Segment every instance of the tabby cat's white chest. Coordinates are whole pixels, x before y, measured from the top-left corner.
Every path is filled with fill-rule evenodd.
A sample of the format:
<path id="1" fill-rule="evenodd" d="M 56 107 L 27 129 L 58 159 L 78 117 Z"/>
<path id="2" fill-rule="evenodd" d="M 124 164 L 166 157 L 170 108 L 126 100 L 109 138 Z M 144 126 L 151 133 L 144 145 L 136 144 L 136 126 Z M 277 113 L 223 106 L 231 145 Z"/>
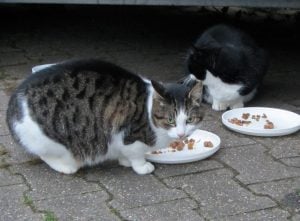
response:
<path id="1" fill-rule="evenodd" d="M 154 147 L 153 145 L 153 149 L 159 149 L 168 147 L 171 142 L 174 138 L 169 137 L 167 131 L 161 128 L 155 128 L 154 131 L 156 135 L 156 141 Z"/>

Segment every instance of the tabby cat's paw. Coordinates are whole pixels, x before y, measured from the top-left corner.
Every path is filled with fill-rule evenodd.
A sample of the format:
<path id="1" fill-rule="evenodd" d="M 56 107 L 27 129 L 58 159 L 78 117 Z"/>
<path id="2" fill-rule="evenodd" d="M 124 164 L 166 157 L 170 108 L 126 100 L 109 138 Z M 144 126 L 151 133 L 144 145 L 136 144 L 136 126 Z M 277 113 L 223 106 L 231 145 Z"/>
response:
<path id="1" fill-rule="evenodd" d="M 146 162 L 146 163 L 142 165 L 136 166 L 133 167 L 133 170 L 140 175 L 143 175 L 148 174 L 153 172 L 155 168 L 154 165 L 149 162 Z"/>

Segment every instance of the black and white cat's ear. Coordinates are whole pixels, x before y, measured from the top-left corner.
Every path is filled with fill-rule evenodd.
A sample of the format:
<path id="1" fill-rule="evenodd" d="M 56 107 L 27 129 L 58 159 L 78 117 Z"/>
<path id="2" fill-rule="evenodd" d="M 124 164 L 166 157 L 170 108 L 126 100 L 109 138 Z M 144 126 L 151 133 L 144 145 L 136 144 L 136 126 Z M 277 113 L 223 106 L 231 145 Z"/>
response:
<path id="1" fill-rule="evenodd" d="M 193 54 L 197 52 L 198 50 L 198 48 L 193 44 L 190 49 L 190 52 Z"/>
<path id="2" fill-rule="evenodd" d="M 152 80 L 151 79 L 151 83 L 155 92 L 154 96 L 157 98 L 164 98 L 166 94 L 165 87 L 160 83 L 156 81 Z"/>
<path id="3" fill-rule="evenodd" d="M 196 82 L 192 88 L 191 89 L 188 95 L 188 96 L 192 101 L 194 105 L 199 106 L 201 105 L 203 90 L 203 85 L 202 81 L 198 80 L 196 80 Z"/>
<path id="4" fill-rule="evenodd" d="M 210 55 L 216 55 L 221 51 L 222 47 L 219 42 L 218 42 L 213 38 L 210 36 L 208 35 L 200 39 L 200 41 L 196 43 L 196 45 L 193 50 L 198 53 L 202 53 Z"/>

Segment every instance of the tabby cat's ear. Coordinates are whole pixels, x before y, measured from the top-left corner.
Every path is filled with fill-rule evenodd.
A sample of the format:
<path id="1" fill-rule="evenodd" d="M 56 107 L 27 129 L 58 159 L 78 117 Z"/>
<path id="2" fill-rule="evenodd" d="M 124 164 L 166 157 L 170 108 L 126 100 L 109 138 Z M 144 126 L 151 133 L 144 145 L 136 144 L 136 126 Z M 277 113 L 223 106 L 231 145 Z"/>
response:
<path id="1" fill-rule="evenodd" d="M 166 92 L 164 86 L 160 83 L 153 80 L 151 80 L 151 82 L 155 92 L 156 92 L 156 96 L 157 95 L 161 98 L 165 98 Z"/>
<path id="2" fill-rule="evenodd" d="M 194 105 L 199 106 L 201 105 L 202 98 L 203 86 L 202 81 L 198 80 L 196 80 L 196 84 L 192 87 L 188 95 L 188 96 L 192 101 Z"/>

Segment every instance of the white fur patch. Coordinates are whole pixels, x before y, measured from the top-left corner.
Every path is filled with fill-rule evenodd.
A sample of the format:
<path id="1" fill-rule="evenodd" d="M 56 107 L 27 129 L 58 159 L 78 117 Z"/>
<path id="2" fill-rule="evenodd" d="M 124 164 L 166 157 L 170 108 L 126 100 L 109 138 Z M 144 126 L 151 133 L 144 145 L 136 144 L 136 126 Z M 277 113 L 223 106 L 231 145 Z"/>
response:
<path id="1" fill-rule="evenodd" d="M 214 76 L 208 71 L 207 70 L 205 81 L 204 79 L 203 84 L 207 86 L 209 90 L 209 92 L 213 98 L 214 99 L 221 101 L 230 101 L 238 99 L 240 96 L 238 92 L 238 91 L 242 86 L 243 85 L 233 84 L 229 84 L 225 83 L 219 78 Z"/>
<path id="2" fill-rule="evenodd" d="M 225 110 L 228 108 L 226 107 L 234 108 L 243 107 L 243 103 L 249 101 L 254 95 L 256 91 L 257 90 L 254 90 L 249 94 L 246 96 L 241 96 L 238 91 L 244 86 L 240 84 L 229 84 L 225 83 L 218 77 L 213 76 L 207 69 L 206 73 L 206 77 L 203 83 L 207 87 L 209 95 L 203 98 L 206 100 L 206 101 L 213 104 L 213 106 L 212 106 L 214 110 Z"/>
<path id="3" fill-rule="evenodd" d="M 180 110 L 176 118 L 176 133 L 179 139 L 180 138 L 182 137 L 185 136 L 186 132 L 186 124 L 187 116 L 183 110 Z"/>
<path id="4" fill-rule="evenodd" d="M 168 130 L 168 136 L 174 139 L 181 139 L 181 138 L 189 136 L 194 130 L 198 129 L 198 126 L 200 125 L 189 124 L 186 122 L 188 117 L 184 110 L 179 110 L 179 112 L 176 117 L 176 127 L 174 127 Z"/>
<path id="5" fill-rule="evenodd" d="M 14 127 L 15 131 L 19 138 L 21 143 L 27 148 L 30 152 L 40 156 L 49 154 L 54 155 L 60 155 L 65 154 L 66 148 L 62 145 L 53 140 L 48 138 L 42 131 L 37 123 L 33 121 L 30 115 L 29 114 L 29 110 L 27 102 L 24 98 L 22 101 L 22 107 L 23 117 L 21 121 L 19 122 L 15 122 Z"/>
<path id="6" fill-rule="evenodd" d="M 64 173 L 68 174 L 76 172 L 80 168 L 82 164 L 74 158 L 71 152 L 67 150 L 65 146 L 51 139 L 44 134 L 37 123 L 33 121 L 29 114 L 29 110 L 28 105 L 26 100 L 21 98 L 23 116 L 22 120 L 14 123 L 14 128 L 15 132 L 19 138 L 22 145 L 30 152 L 37 155 L 46 162 L 49 166 L 58 171 Z"/>

